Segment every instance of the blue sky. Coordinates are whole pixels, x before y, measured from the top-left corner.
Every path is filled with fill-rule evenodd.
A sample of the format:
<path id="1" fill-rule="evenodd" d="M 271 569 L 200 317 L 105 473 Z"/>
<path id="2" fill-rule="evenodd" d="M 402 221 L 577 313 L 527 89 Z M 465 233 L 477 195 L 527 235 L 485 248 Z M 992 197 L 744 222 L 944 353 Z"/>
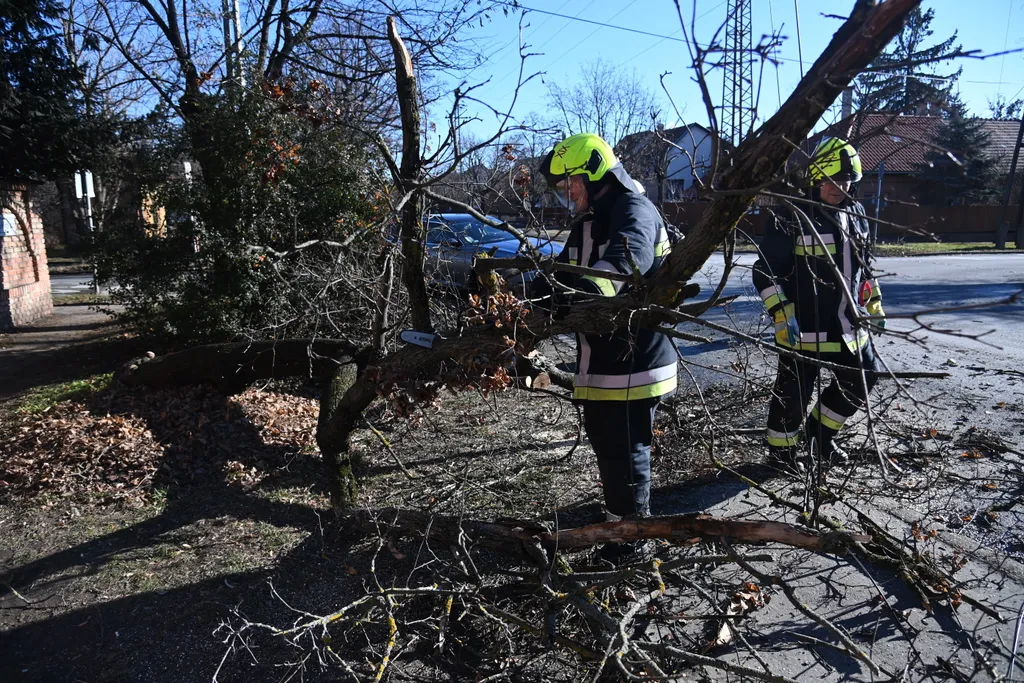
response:
<path id="1" fill-rule="evenodd" d="M 530 52 L 541 53 L 527 60 L 526 73 L 544 72 L 523 88 L 513 113 L 517 116 L 547 115 L 546 82 L 570 85 L 576 80 L 580 65 L 597 57 L 628 70 L 635 68 L 640 81 L 659 96 L 667 126 L 679 123 L 659 82 L 659 75 L 667 70 L 666 85 L 685 121 L 707 122 L 693 74 L 673 0 L 521 0 L 521 5 L 577 19 L 527 11 L 522 34 Z M 934 38 L 942 40 L 957 30 L 963 48 L 993 52 L 1024 47 L 1024 0 L 926 0 L 923 6 L 935 8 Z M 787 36 L 778 53 L 782 65 L 765 67 L 758 120 L 771 115 L 801 79 L 794 0 L 752 0 L 753 41 L 775 29 Z M 465 78 L 470 84 L 492 79 L 475 94 L 496 107 L 507 107 L 511 101 L 519 68 L 519 13 L 511 11 L 506 18 L 499 10 L 485 25 L 470 32 L 490 58 Z M 963 59 L 957 64 L 964 68 L 959 83 L 960 94 L 973 114 L 984 116 L 988 113 L 987 101 L 1000 93 L 1007 98 L 1024 97 L 1024 52 L 985 60 Z M 846 14 L 853 5 L 853 0 L 799 0 L 801 46 L 806 70 L 827 44 L 840 22 L 824 13 Z M 726 0 L 681 1 L 688 24 L 695 5 L 697 41 L 707 43 L 726 16 Z M 468 104 L 465 114 L 480 116 L 484 121 L 472 124 L 470 132 L 479 137 L 497 128 L 493 114 Z M 665 36 L 661 38 L 585 23 L 583 19 Z M 721 97 L 721 79 L 714 76 L 708 80 L 716 103 Z"/>

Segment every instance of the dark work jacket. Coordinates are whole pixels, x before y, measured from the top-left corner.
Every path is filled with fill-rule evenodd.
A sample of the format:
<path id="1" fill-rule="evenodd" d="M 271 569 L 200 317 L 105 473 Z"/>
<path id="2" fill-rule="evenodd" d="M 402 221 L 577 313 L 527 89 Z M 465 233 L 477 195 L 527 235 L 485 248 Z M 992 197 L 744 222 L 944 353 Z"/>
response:
<path id="1" fill-rule="evenodd" d="M 644 277 L 652 276 L 670 251 L 668 232 L 656 207 L 643 195 L 626 190 L 613 181 L 604 195 L 594 201 L 591 211 L 575 220 L 557 261 L 623 274 L 632 274 L 631 257 Z M 676 389 L 677 356 L 670 338 L 637 325 L 604 335 L 577 335 L 577 356 L 574 399 L 603 401 L 648 398 L 667 395 Z M 578 291 L 571 299 L 618 295 L 629 287 L 627 283 L 594 276 L 582 276 L 556 271 L 556 281 Z M 551 291 L 551 285 L 545 281 L 538 283 L 538 295 Z M 568 298 L 556 291 L 555 300 Z"/>
<path id="2" fill-rule="evenodd" d="M 857 318 L 868 315 L 865 308 L 869 302 L 880 302 L 881 292 L 869 268 L 869 229 L 863 206 L 854 200 L 832 208 L 822 206 L 800 207 L 811 221 L 808 225 L 786 206 L 776 209 L 759 247 L 760 256 L 753 268 L 753 281 L 776 325 L 776 341 L 779 345 L 805 351 L 828 352 L 855 351 L 868 342 L 867 327 L 857 324 Z M 789 343 L 785 330 L 785 320 L 790 311 L 795 312 L 802 338 L 795 346 Z"/>

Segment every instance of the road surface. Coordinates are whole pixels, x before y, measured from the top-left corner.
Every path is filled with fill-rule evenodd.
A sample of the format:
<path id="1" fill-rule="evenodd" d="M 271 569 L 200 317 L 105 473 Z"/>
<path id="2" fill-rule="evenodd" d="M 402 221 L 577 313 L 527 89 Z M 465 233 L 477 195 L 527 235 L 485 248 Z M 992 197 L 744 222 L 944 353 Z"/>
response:
<path id="1" fill-rule="evenodd" d="M 78 274 L 50 274 L 51 295 L 89 294 L 93 293 L 92 276 L 90 273 L 82 273 Z M 104 286 L 100 291 L 107 291 Z"/>
<path id="2" fill-rule="evenodd" d="M 1024 369 L 1024 254 L 986 254 L 920 257 L 878 258 L 874 264 L 880 279 L 886 313 L 891 317 L 887 324 L 889 329 L 900 331 L 916 330 L 914 338 L 927 343 L 925 348 L 902 340 L 879 339 L 880 348 L 903 364 L 903 369 L 931 369 L 952 359 L 958 365 L 977 363 L 1008 369 Z M 710 320 L 735 327 L 770 341 L 760 299 L 751 282 L 751 267 L 756 259 L 754 254 L 743 254 L 723 294 L 739 297 L 733 302 L 704 316 Z M 723 257 L 716 253 L 696 279 L 708 293 L 718 282 L 723 266 Z M 723 335 L 711 335 L 717 340 L 710 345 L 684 344 L 681 349 L 686 357 L 702 356 L 727 347 Z M 933 331 L 923 331 L 912 319 L 894 317 L 919 314 L 927 311 L 936 311 L 919 316 Z M 708 332 L 693 323 L 679 328 L 706 336 Z M 984 333 L 983 342 L 954 335 L 975 336 Z M 1005 303 L 1014 293 L 1021 293 L 1017 303 Z M 941 334 L 940 329 L 954 334 Z"/>

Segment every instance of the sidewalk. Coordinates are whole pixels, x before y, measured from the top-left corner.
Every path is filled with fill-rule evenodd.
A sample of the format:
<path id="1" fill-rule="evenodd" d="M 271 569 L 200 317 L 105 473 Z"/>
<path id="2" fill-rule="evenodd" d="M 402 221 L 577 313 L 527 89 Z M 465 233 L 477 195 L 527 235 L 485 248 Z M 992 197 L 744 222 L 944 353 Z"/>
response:
<path id="1" fill-rule="evenodd" d="M 116 326 L 108 315 L 82 306 L 57 306 L 52 315 L 12 332 L 0 334 L 0 399 L 9 398 L 32 387 L 75 379 L 98 373 L 110 372 L 142 350 L 138 340 L 128 337 Z"/>

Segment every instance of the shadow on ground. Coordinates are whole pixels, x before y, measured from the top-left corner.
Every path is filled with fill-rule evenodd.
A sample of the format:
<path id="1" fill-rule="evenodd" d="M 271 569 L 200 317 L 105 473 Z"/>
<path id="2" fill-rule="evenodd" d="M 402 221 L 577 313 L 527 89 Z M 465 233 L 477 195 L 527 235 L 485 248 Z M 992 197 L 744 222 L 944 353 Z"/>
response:
<path id="1" fill-rule="evenodd" d="M 62 545 L 57 527 L 52 538 L 38 540 L 37 552 L 24 547 L 0 552 L 0 626 L 7 630 L 0 638 L 0 681 L 82 681 L 207 680 L 224 651 L 211 634 L 236 606 L 278 624 L 288 618 L 263 584 L 271 576 L 284 593 L 302 595 L 307 607 L 328 609 L 349 592 L 363 590 L 360 581 L 339 568 L 350 543 L 346 529 L 332 529 L 309 503 L 275 499 L 273 490 L 282 485 L 317 493 L 321 478 L 318 458 L 263 441 L 259 427 L 252 424 L 229 398 L 198 387 L 170 392 L 130 392 L 122 397 L 105 391 L 91 397 L 85 406 L 90 412 L 141 418 L 164 451 L 152 484 L 166 498 L 162 510 L 152 516 L 99 509 L 93 529 L 115 529 L 80 542 Z M 259 473 L 263 480 L 248 489 L 228 483 L 229 462 L 242 471 Z M 198 554 L 206 561 L 175 565 L 174 556 L 185 551 Z M 279 536 L 320 529 L 292 547 Z M 57 498 L 55 514 L 73 509 L 73 500 Z M 20 564 L 12 561 L 16 552 L 38 557 Z M 59 514 L 41 518 L 49 526 L 60 527 Z M 176 401 L 189 404 L 188 411 L 168 410 Z M 220 680 L 263 680 L 274 675 L 263 677 L 224 677 Z M 255 567 L 247 571 L 231 571 L 231 567 Z"/>
<path id="2" fill-rule="evenodd" d="M 8 399 L 34 387 L 75 380 L 101 373 L 114 371 L 125 362 L 142 354 L 146 345 L 138 339 L 124 335 L 107 315 L 90 310 L 88 306 L 66 306 L 55 309 L 54 315 L 0 337 L 5 343 L 0 345 L 0 400 Z"/>

